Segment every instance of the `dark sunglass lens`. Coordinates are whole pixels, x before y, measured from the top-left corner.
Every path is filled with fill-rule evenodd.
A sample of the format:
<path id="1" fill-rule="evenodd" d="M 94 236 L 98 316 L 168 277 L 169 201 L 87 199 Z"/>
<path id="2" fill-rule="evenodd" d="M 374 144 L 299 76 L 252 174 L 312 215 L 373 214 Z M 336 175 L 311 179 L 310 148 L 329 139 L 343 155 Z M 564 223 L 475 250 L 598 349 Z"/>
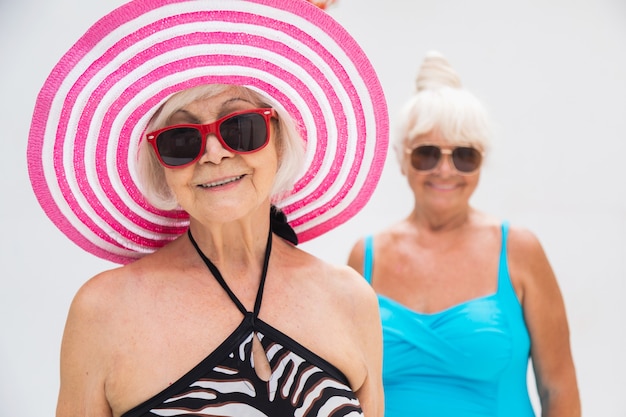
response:
<path id="1" fill-rule="evenodd" d="M 413 167 L 417 170 L 425 171 L 430 170 L 436 167 L 439 160 L 441 156 L 441 152 L 439 148 L 435 146 L 425 145 L 427 146 L 419 146 L 414 149 L 411 153 L 411 163 Z"/>
<path id="2" fill-rule="evenodd" d="M 452 157 L 455 166 L 458 171 L 467 173 L 472 172 L 478 169 L 481 163 L 482 155 L 477 149 L 469 147 L 458 147 L 453 150 Z"/>
<path id="3" fill-rule="evenodd" d="M 236 152 L 249 152 L 257 150 L 261 148 L 265 145 L 268 138 L 267 125 L 265 119 L 262 115 L 254 113 L 248 113 L 234 116 L 222 122 L 219 128 L 220 134 L 226 145 Z"/>
<path id="4" fill-rule="evenodd" d="M 202 146 L 202 140 L 200 131 L 198 129 L 185 127 L 179 127 L 164 131 L 157 136 L 156 140 L 157 148 L 161 158 L 165 164 L 172 166 L 180 166 L 191 162 L 200 154 Z"/>

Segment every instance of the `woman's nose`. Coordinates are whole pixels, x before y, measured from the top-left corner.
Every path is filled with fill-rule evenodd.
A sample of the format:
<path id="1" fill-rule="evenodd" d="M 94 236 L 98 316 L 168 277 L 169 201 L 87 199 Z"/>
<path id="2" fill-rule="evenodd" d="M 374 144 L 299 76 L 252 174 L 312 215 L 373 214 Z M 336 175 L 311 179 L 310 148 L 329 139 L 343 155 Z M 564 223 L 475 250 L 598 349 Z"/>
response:
<path id="1" fill-rule="evenodd" d="M 453 165 L 452 156 L 451 154 L 442 154 L 439 162 L 435 170 L 435 171 L 441 175 L 449 175 L 454 173 L 457 171 Z"/>
<path id="2" fill-rule="evenodd" d="M 207 134 L 206 141 L 204 153 L 200 159 L 200 162 L 210 162 L 215 164 L 219 164 L 224 158 L 228 158 L 233 156 L 234 154 L 231 150 L 225 147 L 217 137 L 215 134 Z"/>

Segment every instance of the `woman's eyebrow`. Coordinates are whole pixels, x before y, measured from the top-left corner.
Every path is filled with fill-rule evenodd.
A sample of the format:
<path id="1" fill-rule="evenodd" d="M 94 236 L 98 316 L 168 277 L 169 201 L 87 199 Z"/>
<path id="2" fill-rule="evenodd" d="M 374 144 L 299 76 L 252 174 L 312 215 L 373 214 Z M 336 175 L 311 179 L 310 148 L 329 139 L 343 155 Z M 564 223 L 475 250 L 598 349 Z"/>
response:
<path id="1" fill-rule="evenodd" d="M 174 112 L 168 117 L 167 122 L 169 123 L 176 117 L 182 117 L 189 121 L 191 123 L 196 124 L 200 124 L 201 120 L 195 115 L 187 110 L 183 109 L 179 109 Z"/>
<path id="2" fill-rule="evenodd" d="M 221 118 L 221 117 L 225 116 L 234 111 L 237 111 L 238 109 L 233 108 L 232 104 L 236 102 L 242 101 L 253 105 L 256 104 L 249 100 L 241 97 L 233 97 L 223 102 L 220 107 L 220 110 L 217 115 L 217 119 Z"/>
<path id="3" fill-rule="evenodd" d="M 219 110 L 216 114 L 216 119 L 219 119 L 233 112 L 238 110 L 233 105 L 234 103 L 242 101 L 254 105 L 251 101 L 241 97 L 234 97 L 225 101 L 219 105 Z M 195 124 L 200 124 L 204 122 L 196 115 L 188 110 L 184 109 L 178 109 L 169 116 L 167 120 L 170 124 L 172 120 L 177 117 L 181 117 L 190 123 Z"/>

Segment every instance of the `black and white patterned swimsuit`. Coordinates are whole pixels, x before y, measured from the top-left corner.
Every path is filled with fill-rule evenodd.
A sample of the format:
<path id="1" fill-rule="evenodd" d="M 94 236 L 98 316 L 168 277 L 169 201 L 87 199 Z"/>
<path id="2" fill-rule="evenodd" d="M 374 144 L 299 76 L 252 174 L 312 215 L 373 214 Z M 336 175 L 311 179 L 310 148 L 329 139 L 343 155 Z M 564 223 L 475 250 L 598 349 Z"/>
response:
<path id="1" fill-rule="evenodd" d="M 289 337 L 258 318 L 271 248 L 272 233 L 270 231 L 268 239 L 262 276 L 253 312 L 248 312 L 230 289 L 217 269 L 198 247 L 190 232 L 189 237 L 194 246 L 215 277 L 245 317 L 240 325 L 219 347 L 185 375 L 157 395 L 125 413 L 122 417 L 174 416 L 293 417 L 317 417 L 362 416 L 361 406 L 343 373 L 334 366 Z M 258 337 L 264 349 L 271 368 L 271 375 L 268 381 L 261 380 L 255 371 L 252 350 L 253 337 Z"/>

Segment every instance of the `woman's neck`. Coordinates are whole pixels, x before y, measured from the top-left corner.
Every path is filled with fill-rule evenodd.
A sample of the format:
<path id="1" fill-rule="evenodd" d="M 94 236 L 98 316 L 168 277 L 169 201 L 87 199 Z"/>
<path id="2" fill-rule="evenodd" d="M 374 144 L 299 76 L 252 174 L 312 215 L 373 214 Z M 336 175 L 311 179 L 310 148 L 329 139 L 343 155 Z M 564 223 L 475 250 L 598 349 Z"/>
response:
<path id="1" fill-rule="evenodd" d="M 407 220 L 413 223 L 420 228 L 433 232 L 440 232 L 449 231 L 461 228 L 469 222 L 474 211 L 469 205 L 462 210 L 448 211 L 428 211 L 415 208 L 409 216 Z"/>
<path id="2" fill-rule="evenodd" d="M 194 219 L 190 219 L 190 230 L 200 249 L 215 265 L 257 265 L 264 257 L 270 225 L 269 205 L 266 209 L 259 209 L 242 218 L 228 222 L 200 222 Z"/>

